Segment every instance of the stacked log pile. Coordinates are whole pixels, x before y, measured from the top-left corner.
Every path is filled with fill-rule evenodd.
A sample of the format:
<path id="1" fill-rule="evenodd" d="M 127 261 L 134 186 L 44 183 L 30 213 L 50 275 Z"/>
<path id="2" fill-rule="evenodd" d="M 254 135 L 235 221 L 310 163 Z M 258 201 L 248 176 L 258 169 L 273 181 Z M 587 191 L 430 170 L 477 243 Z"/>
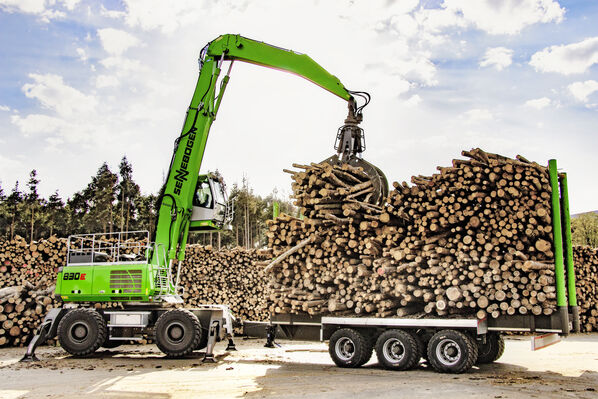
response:
<path id="1" fill-rule="evenodd" d="M 53 296 L 55 287 L 53 281 L 49 285 L 48 278 L 43 277 L 36 286 L 26 281 L 23 285 L 0 288 L 0 347 L 5 346 L 23 346 L 29 336 L 41 322 L 48 311 L 58 305 Z M 54 343 L 51 339 L 50 344 Z"/>
<path id="2" fill-rule="evenodd" d="M 579 306 L 581 330 L 587 332 L 598 331 L 598 248 L 593 248 L 581 246 L 573 246 L 573 255 L 576 273 L 577 301 Z"/>
<path id="3" fill-rule="evenodd" d="M 262 321 L 268 318 L 265 305 L 266 297 L 267 283 L 264 278 L 262 262 L 271 257 L 270 251 L 248 250 L 240 248 L 219 251 L 210 246 L 191 245 L 187 247 L 185 260 L 181 269 L 181 284 L 184 288 L 183 298 L 187 307 L 191 307 L 201 304 L 219 304 L 228 305 L 235 316 L 241 319 Z"/>
<path id="4" fill-rule="evenodd" d="M 269 224 L 269 244 L 278 260 L 270 266 L 273 277 L 271 281 L 270 311 L 276 313 L 298 313 L 305 312 L 310 314 L 331 313 L 375 314 L 379 316 L 387 316 L 396 311 L 398 305 L 396 299 L 385 296 L 379 289 L 380 278 L 373 269 L 375 259 L 383 255 L 385 240 L 395 241 L 400 237 L 402 230 L 389 223 L 392 216 L 381 207 L 369 202 L 373 188 L 367 175 L 360 169 L 348 165 L 336 166 L 323 164 L 300 165 L 294 164 L 300 171 L 285 171 L 292 174 L 294 199 L 306 219 L 300 220 L 283 214 Z"/>
<path id="5" fill-rule="evenodd" d="M 44 277 L 51 281 L 55 278 L 58 267 L 63 266 L 66 258 L 66 240 L 52 236 L 47 239 L 41 240 L 30 244 L 20 236 L 17 236 L 11 240 L 0 241 L 0 287 L 16 286 L 20 286 L 24 285 L 26 281 L 32 282 L 37 281 Z"/>
<path id="6" fill-rule="evenodd" d="M 364 189 L 351 189 L 351 183 L 366 186 L 358 170 L 318 164 L 298 165 L 302 170 L 292 174 L 296 203 L 307 217 L 304 222 L 284 217 L 270 224 L 269 240 L 275 255 L 284 258 L 274 265 L 270 311 L 276 312 L 294 312 L 372 315 L 380 316 L 418 314 L 444 315 L 451 314 L 475 314 L 480 318 L 505 314 L 551 314 L 555 307 L 550 200 L 550 188 L 547 169 L 522 157 L 512 159 L 475 149 L 462 152 L 469 160 L 454 160 L 453 165 L 432 176 L 417 176 L 412 179 L 413 185 L 396 183 L 385 208 L 369 205 L 366 198 L 352 195 Z M 295 253 L 282 255 L 291 248 Z"/>
<path id="7" fill-rule="evenodd" d="M 475 149 L 461 153 L 469 160 L 454 160 L 451 167 L 437 169 L 441 172 L 429 177 L 419 176 L 412 179 L 414 186 L 395 183 L 395 190 L 391 193 L 387 210 L 406 222 L 406 238 L 386 251 L 387 256 L 381 264 L 404 269 L 398 276 L 398 281 L 407 287 L 400 292 L 414 297 L 412 304 L 421 308 L 427 313 L 442 315 L 449 313 L 476 313 L 479 318 L 528 313 L 550 315 L 556 307 L 553 267 L 551 205 L 551 190 L 547 168 L 520 157 L 513 159 Z M 429 301 L 417 300 L 414 294 L 417 289 L 428 295 Z"/>

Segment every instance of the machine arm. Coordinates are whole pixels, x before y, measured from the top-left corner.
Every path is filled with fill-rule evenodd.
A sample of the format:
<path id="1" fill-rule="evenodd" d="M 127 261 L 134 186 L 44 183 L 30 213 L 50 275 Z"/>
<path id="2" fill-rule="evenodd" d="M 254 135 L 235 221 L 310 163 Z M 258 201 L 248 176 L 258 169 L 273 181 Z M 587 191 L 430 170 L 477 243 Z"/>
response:
<path id="1" fill-rule="evenodd" d="M 363 106 L 357 108 L 353 94 L 362 95 L 362 93 L 348 91 L 341 82 L 308 56 L 236 35 L 223 35 L 211 42 L 202 50 L 199 61 L 200 65 L 200 73 L 192 99 L 185 120 L 181 134 L 175 141 L 175 148 L 168 174 L 159 199 L 155 241 L 156 245 L 152 255 L 152 263 L 172 267 L 172 262 L 177 259 L 182 262 L 189 229 L 193 198 L 210 128 L 215 118 L 229 78 L 228 73 L 222 80 L 219 94 L 216 96 L 216 88 L 223 62 L 237 60 L 293 73 L 306 79 L 347 101 L 349 105 L 349 115 L 346 122 L 355 125 L 361 121 L 361 112 Z"/>

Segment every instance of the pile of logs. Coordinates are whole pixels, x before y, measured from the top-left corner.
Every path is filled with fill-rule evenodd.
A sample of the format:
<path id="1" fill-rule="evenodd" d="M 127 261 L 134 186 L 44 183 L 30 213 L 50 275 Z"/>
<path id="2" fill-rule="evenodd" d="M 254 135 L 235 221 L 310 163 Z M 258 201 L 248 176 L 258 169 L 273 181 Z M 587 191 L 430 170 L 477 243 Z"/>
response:
<path id="1" fill-rule="evenodd" d="M 587 332 L 598 331 L 598 248 L 593 248 L 581 246 L 573 246 L 573 255 L 576 273 L 577 301 L 579 306 L 581 330 Z"/>
<path id="2" fill-rule="evenodd" d="M 294 312 L 374 315 L 379 317 L 417 315 L 475 314 L 479 317 L 532 313 L 549 315 L 555 310 L 550 193 L 548 169 L 519 156 L 515 160 L 475 149 L 462 153 L 468 160 L 454 160 L 452 167 L 439 167 L 438 175 L 412 177 L 413 185 L 396 183 L 385 208 L 368 204 L 362 193 L 363 175 L 359 169 L 317 164 L 295 166 L 302 170 L 292 173 L 296 203 L 306 217 L 303 221 L 285 216 L 270 223 L 268 237 L 278 261 L 271 266 L 273 292 L 270 297 L 271 312 Z M 351 190 L 350 181 L 361 187 Z"/>
<path id="3" fill-rule="evenodd" d="M 23 346 L 27 338 L 41 322 L 48 311 L 56 306 L 57 304 L 53 297 L 55 287 L 53 281 L 49 284 L 48 279 L 43 277 L 35 287 L 31 283 L 27 282 L 20 286 L 13 286 L 0 288 L 0 347 L 5 346 Z"/>
<path id="4" fill-rule="evenodd" d="M 267 283 L 263 275 L 263 269 L 262 262 L 272 257 L 269 251 L 253 250 L 247 250 L 240 248 L 219 251 L 210 246 L 191 245 L 187 247 L 184 262 L 181 269 L 181 284 L 184 288 L 183 298 L 186 307 L 191 307 L 201 304 L 227 304 L 235 316 L 241 319 L 262 321 L 269 318 L 265 307 Z"/>

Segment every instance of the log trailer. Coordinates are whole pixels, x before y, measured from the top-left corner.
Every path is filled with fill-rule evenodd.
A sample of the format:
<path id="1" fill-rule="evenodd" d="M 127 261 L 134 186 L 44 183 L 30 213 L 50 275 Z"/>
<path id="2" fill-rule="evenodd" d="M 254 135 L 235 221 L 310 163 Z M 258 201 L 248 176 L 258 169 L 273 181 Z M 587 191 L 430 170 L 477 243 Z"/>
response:
<path id="1" fill-rule="evenodd" d="M 461 373 L 470 369 L 473 365 L 494 362 L 502 355 L 505 348 L 501 333 L 507 331 L 539 334 L 532 337 L 532 350 L 537 350 L 561 341 L 559 337 L 580 331 L 579 309 L 577 305 L 575 276 L 572 247 L 567 178 L 566 173 L 558 173 L 556 160 L 550 160 L 548 166 L 551 189 L 551 214 L 553 237 L 555 285 L 557 310 L 549 315 L 519 314 L 480 319 L 464 316 L 418 318 L 408 317 L 398 318 L 313 316 L 296 314 L 273 314 L 269 322 L 244 322 L 244 333 L 249 336 L 264 336 L 267 340 L 266 346 L 272 346 L 275 338 L 323 341 L 329 341 L 329 353 L 333 361 L 340 367 L 359 367 L 368 362 L 375 350 L 379 363 L 385 368 L 393 370 L 406 370 L 415 367 L 423 357 L 435 371 L 450 373 Z"/>
<path id="2" fill-rule="evenodd" d="M 359 367 L 370 359 L 375 348 L 379 362 L 387 369 L 404 370 L 413 368 L 423 356 L 437 372 L 464 373 L 475 364 L 493 362 L 502 355 L 505 346 L 499 332 L 514 331 L 544 334 L 532 338 L 532 348 L 537 349 L 556 342 L 571 331 L 579 331 L 571 242 L 566 174 L 558 174 L 554 159 L 549 162 L 552 196 L 556 288 L 558 311 L 549 316 L 517 315 L 479 320 L 475 318 L 385 318 L 306 316 L 276 313 L 268 322 L 237 321 L 226 306 L 208 304 L 189 309 L 173 307 L 182 302 L 179 275 L 189 231 L 211 231 L 224 228 L 233 216 L 221 176 L 212 174 L 198 175 L 210 127 L 218 112 L 234 61 L 241 61 L 290 72 L 305 78 L 348 102 L 348 116 L 337 132 L 335 147 L 338 153 L 324 161 L 331 163 L 345 163 L 362 168 L 372 180 L 375 190 L 370 202 L 381 205 L 388 195 L 388 184 L 381 170 L 361 158 L 365 145 L 363 131 L 359 126 L 363 109 L 370 99 L 368 93 L 348 91 L 342 83 L 308 56 L 235 35 L 223 35 L 205 46 L 199 58 L 200 74 L 181 134 L 177 139 L 167 179 L 161 191 L 156 232 L 152 240 L 145 232 L 78 235 L 69 237 L 67 264 L 58 271 L 56 293 L 65 302 L 64 307 L 50 310 L 28 346 L 24 361 L 36 360 L 35 348 L 49 338 L 57 337 L 62 347 L 73 356 L 87 356 L 102 347 L 114 347 L 125 341 L 141 339 L 141 334 L 153 334 L 158 348 L 169 357 L 180 357 L 205 348 L 204 360 L 212 360 L 215 341 L 228 339 L 227 350 L 234 350 L 233 327 L 240 324 L 246 336 L 267 337 L 267 346 L 273 346 L 275 337 L 294 339 L 329 341 L 329 354 L 339 367 Z M 122 309 L 94 309 L 91 303 L 120 302 Z M 220 81 L 220 91 L 215 92 L 224 61 L 230 62 L 227 74 Z M 354 97 L 361 97 L 365 102 L 358 107 Z"/>

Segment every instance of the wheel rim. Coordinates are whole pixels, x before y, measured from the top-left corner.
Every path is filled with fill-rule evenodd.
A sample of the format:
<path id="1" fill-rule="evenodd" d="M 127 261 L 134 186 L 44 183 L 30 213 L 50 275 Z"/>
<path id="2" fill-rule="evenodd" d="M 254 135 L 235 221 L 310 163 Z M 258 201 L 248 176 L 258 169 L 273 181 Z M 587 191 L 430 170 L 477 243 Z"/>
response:
<path id="1" fill-rule="evenodd" d="M 78 343 L 85 341 L 89 334 L 90 329 L 89 325 L 85 322 L 81 321 L 78 321 L 73 324 L 69 330 L 69 335 L 72 340 Z"/>
<path id="2" fill-rule="evenodd" d="M 183 325 L 181 323 L 177 322 L 173 322 L 168 325 L 166 331 L 166 336 L 170 342 L 174 343 L 178 343 L 182 341 L 184 339 L 185 335 L 185 329 Z"/>
<path id="3" fill-rule="evenodd" d="M 347 337 L 342 337 L 335 343 L 335 351 L 337 355 L 341 360 L 346 361 L 350 360 L 354 357 L 355 353 L 355 345 L 353 341 Z"/>
<path id="4" fill-rule="evenodd" d="M 405 356 L 406 350 L 404 344 L 400 340 L 395 338 L 392 338 L 384 342 L 383 349 L 383 353 L 385 358 L 392 363 L 399 363 Z"/>
<path id="5" fill-rule="evenodd" d="M 457 342 L 451 339 L 445 338 L 439 342 L 439 343 L 436 347 L 436 358 L 444 365 L 448 366 L 452 366 L 458 363 L 461 358 L 461 349 Z"/>

